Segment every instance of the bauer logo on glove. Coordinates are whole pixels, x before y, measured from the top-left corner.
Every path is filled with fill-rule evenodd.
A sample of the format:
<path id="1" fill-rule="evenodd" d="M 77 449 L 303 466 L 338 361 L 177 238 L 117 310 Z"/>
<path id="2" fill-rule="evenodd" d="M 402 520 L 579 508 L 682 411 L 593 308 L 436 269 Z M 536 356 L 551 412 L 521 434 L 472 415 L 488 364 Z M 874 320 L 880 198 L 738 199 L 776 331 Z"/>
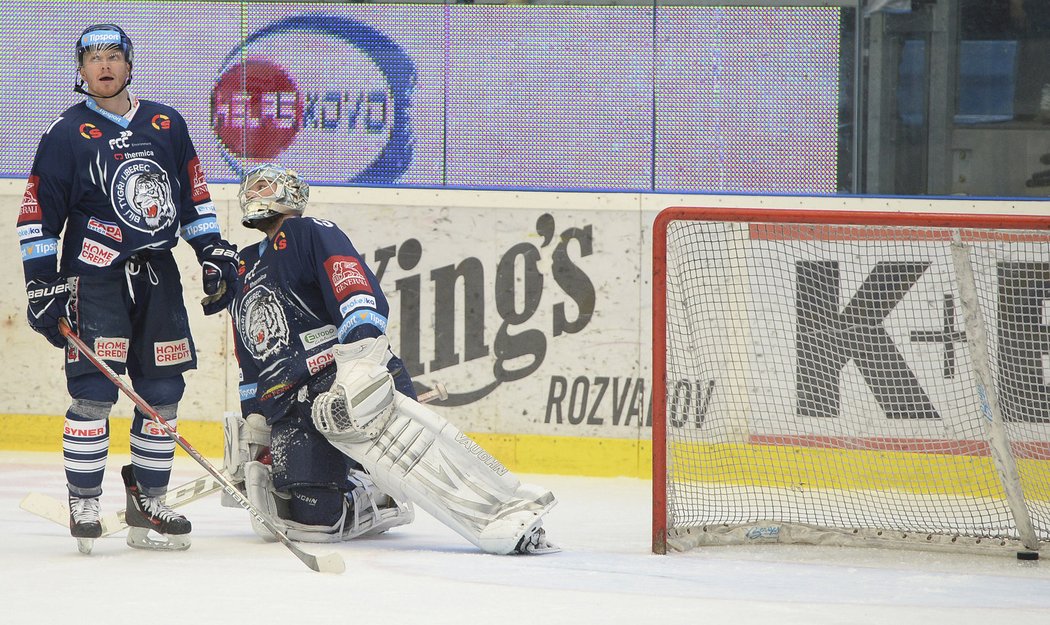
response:
<path id="1" fill-rule="evenodd" d="M 232 244 L 220 239 L 217 243 L 209 245 L 202 250 L 201 261 L 203 276 L 203 289 L 206 297 L 201 300 L 202 307 L 205 315 L 211 315 L 217 313 L 226 308 L 233 297 L 238 278 L 238 268 L 239 260 L 236 249 Z"/>

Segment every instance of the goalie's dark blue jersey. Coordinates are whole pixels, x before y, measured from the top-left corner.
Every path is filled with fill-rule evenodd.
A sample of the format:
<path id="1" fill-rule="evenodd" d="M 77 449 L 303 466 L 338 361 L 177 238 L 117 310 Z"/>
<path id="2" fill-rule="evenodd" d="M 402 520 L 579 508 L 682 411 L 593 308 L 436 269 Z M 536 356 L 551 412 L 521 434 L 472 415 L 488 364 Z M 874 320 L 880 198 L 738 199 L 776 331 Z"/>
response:
<path id="1" fill-rule="evenodd" d="M 41 140 L 30 173 L 17 224 L 25 278 L 53 279 L 60 270 L 63 275 L 88 275 L 122 270 L 125 261 L 140 249 L 166 250 L 175 246 L 180 235 L 192 245 L 199 255 L 203 248 L 221 237 L 205 176 L 181 114 L 166 105 L 139 99 L 130 120 L 102 110 L 90 99 L 69 108 L 50 124 Z M 59 236 L 62 250 L 59 267 Z"/>
<path id="2" fill-rule="evenodd" d="M 241 286 L 230 308 L 241 375 L 240 396 L 243 415 L 258 411 L 271 423 L 283 415 L 294 400 L 295 390 L 310 378 L 333 364 L 333 345 L 383 335 L 386 331 L 389 306 L 377 280 L 347 236 L 330 221 L 306 217 L 286 218 L 273 238 L 245 248 L 240 252 Z"/>

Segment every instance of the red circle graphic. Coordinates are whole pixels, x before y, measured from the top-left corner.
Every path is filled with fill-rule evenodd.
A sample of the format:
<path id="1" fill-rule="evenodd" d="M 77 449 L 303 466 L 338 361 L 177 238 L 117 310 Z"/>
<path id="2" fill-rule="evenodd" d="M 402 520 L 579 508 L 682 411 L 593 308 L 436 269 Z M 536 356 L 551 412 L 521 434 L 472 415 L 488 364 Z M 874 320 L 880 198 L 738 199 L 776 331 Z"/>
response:
<path id="1" fill-rule="evenodd" d="M 281 67 L 269 61 L 257 59 L 248 59 L 227 69 L 217 82 L 212 94 L 212 127 L 224 146 L 234 156 L 258 160 L 274 159 L 293 142 L 301 125 L 303 114 L 303 103 L 292 77 Z"/>

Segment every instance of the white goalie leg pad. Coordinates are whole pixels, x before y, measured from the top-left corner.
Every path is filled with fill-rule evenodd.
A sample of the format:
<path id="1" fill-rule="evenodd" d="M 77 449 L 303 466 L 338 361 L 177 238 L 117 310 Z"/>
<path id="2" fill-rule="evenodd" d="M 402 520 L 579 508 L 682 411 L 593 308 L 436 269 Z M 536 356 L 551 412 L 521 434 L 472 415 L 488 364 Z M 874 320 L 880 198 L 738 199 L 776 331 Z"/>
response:
<path id="1" fill-rule="evenodd" d="M 284 519 L 288 517 L 290 496 L 279 492 L 273 487 L 271 467 L 260 462 L 254 461 L 245 463 L 243 467 L 245 494 L 250 503 L 271 520 L 278 528 L 287 533 Z M 250 516 L 253 529 L 257 535 L 267 541 L 272 542 L 278 540 L 266 527 L 256 520 L 254 516 Z"/>
<path id="2" fill-rule="evenodd" d="M 414 509 L 411 503 L 401 503 L 379 489 L 369 475 L 361 471 L 351 470 L 348 477 L 354 487 L 349 495 L 354 501 L 343 533 L 347 539 L 362 536 L 371 536 L 383 533 L 393 528 L 410 523 L 414 520 Z"/>
<path id="3" fill-rule="evenodd" d="M 235 483 L 244 479 L 244 464 L 257 460 L 260 453 L 271 444 L 270 428 L 261 414 L 253 413 L 244 418 L 235 413 L 227 413 L 224 420 L 224 451 L 223 466 L 226 473 Z"/>
<path id="4" fill-rule="evenodd" d="M 319 430 L 340 450 L 363 465 L 379 488 L 396 499 L 409 501 L 423 509 L 484 551 L 496 554 L 516 553 L 519 543 L 539 533 L 543 517 L 557 502 L 551 491 L 535 486 L 522 484 L 507 468 L 449 422 L 425 406 L 399 393 L 394 393 L 394 408 L 383 429 L 373 436 L 371 431 L 354 428 L 353 421 L 338 414 L 340 402 L 333 402 L 327 407 L 337 413 L 318 416 L 315 403 L 314 421 Z"/>
<path id="5" fill-rule="evenodd" d="M 354 487 L 349 496 L 353 497 L 353 505 L 344 499 L 342 515 L 336 523 L 331 526 L 308 525 L 289 520 L 289 496 L 273 488 L 271 467 L 262 463 L 253 461 L 244 466 L 246 495 L 250 502 L 292 540 L 304 542 L 321 543 L 339 542 L 363 536 L 372 536 L 411 522 L 414 518 L 414 511 L 411 504 L 401 504 L 378 489 L 367 475 L 358 471 L 350 471 L 349 478 Z M 269 542 L 275 541 L 276 537 L 252 516 L 252 526 L 257 535 Z"/>
<path id="6" fill-rule="evenodd" d="M 224 450 L 223 465 L 224 471 L 236 485 L 245 480 L 244 470 L 247 463 L 258 460 L 260 456 L 271 444 L 270 427 L 262 415 L 253 413 L 244 418 L 235 413 L 226 413 L 224 421 Z M 226 507 L 239 508 L 240 504 L 231 496 L 223 491 L 220 504 Z"/>

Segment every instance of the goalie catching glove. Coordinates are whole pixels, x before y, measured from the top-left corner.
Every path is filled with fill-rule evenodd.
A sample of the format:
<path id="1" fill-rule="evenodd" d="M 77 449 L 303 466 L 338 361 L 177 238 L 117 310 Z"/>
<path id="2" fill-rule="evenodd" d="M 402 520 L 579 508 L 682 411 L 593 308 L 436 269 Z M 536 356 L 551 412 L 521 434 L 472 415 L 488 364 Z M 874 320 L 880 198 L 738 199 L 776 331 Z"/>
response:
<path id="1" fill-rule="evenodd" d="M 337 374 L 331 390 L 320 394 L 314 401 L 312 414 L 315 424 L 319 420 L 326 424 L 318 430 L 352 432 L 368 440 L 375 439 L 385 427 L 393 412 L 394 384 L 393 379 L 386 366 L 391 357 L 388 340 L 385 336 L 378 338 L 368 338 L 345 345 L 338 345 L 333 348 L 337 362 Z"/>
<path id="2" fill-rule="evenodd" d="M 210 315 L 220 312 L 226 308 L 235 295 L 238 276 L 238 270 L 239 260 L 235 246 L 219 238 L 219 241 L 203 248 L 199 257 L 203 273 L 203 289 L 206 296 L 200 301 L 205 315 Z"/>

